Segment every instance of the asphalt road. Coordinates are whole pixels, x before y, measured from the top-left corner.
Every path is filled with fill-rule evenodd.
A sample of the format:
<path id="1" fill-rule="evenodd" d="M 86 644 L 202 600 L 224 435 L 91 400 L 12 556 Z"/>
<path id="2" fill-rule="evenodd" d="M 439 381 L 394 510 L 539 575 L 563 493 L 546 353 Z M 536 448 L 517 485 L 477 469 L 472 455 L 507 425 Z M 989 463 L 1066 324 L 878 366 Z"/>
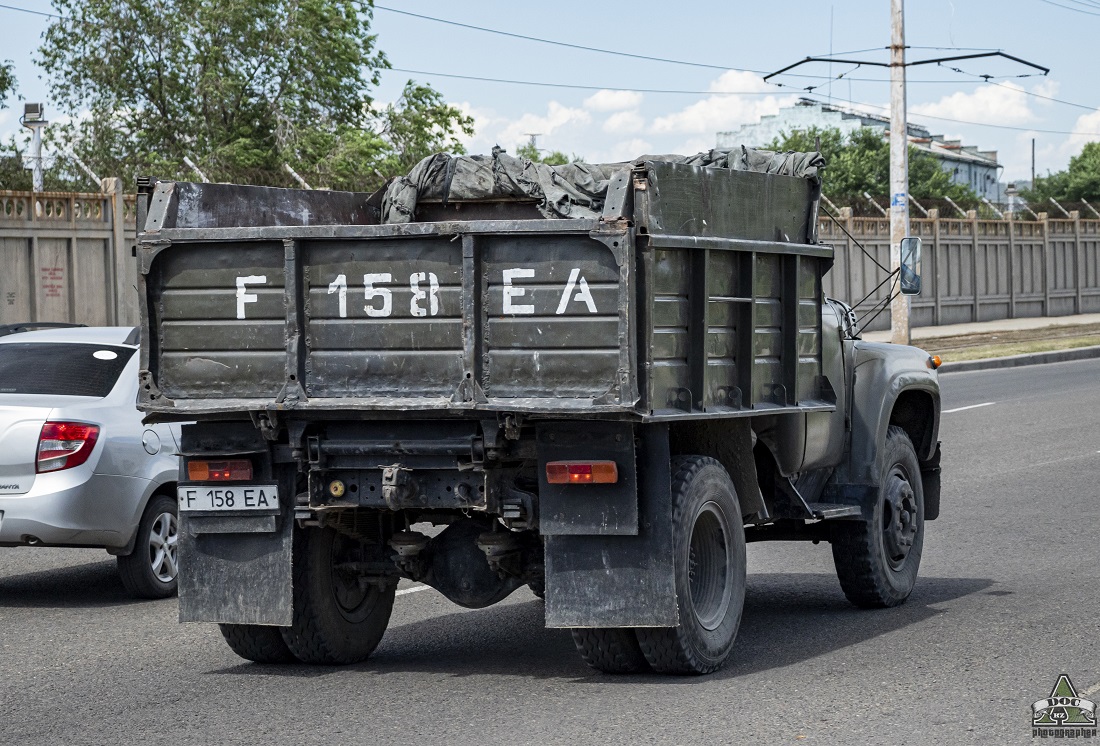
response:
<path id="1" fill-rule="evenodd" d="M 1011 744 L 1031 742 L 1030 704 L 1049 695 L 1060 673 L 1100 701 L 1100 590 L 1096 573 L 1100 560 L 1100 359 L 1080 362 L 943 376 L 943 514 L 927 530 L 921 580 L 907 604 L 894 610 L 860 611 L 848 606 L 835 578 L 827 545 L 750 544 L 750 572 L 744 621 L 731 663 L 721 673 L 704 678 L 614 677 L 594 673 L 579 660 L 567 631 L 543 629 L 541 604 L 524 589 L 496 607 L 465 612 L 431 590 L 399 596 L 391 627 L 372 660 L 350 668 L 267 667 L 244 663 L 230 652 L 213 625 L 177 625 L 175 601 L 128 602 L 111 562 L 101 551 L 0 548 L 0 743 L 392 744 L 659 743 Z"/>

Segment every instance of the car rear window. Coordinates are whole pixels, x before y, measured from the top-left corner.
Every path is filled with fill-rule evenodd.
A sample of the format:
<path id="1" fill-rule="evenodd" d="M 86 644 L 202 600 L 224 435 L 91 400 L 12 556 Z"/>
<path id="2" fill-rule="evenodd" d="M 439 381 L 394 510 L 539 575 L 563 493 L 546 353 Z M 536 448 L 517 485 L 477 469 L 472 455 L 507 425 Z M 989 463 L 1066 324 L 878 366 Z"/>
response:
<path id="1" fill-rule="evenodd" d="M 0 343 L 0 394 L 36 394 L 105 397 L 110 393 L 121 373 L 135 352 L 135 348 L 107 345 L 64 343 Z"/>

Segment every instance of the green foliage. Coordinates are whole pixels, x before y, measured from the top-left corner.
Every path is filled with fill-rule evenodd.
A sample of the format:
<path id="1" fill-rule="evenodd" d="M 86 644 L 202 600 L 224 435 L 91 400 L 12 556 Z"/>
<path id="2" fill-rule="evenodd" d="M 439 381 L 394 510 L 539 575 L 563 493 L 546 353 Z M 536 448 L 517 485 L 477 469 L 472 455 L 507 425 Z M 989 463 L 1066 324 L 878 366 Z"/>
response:
<path id="1" fill-rule="evenodd" d="M 432 88 L 408 81 L 397 103 L 389 105 L 374 117 L 376 135 L 390 146 L 380 165 L 381 171 L 388 175 L 407 173 L 416 163 L 432 153 L 446 150 L 460 155 L 466 152 L 457 138 L 459 132 L 468 136 L 473 134 L 473 118 L 463 115 L 458 108 L 446 104 L 441 95 Z"/>
<path id="2" fill-rule="evenodd" d="M 140 174 L 192 179 L 196 176 L 182 161 L 188 155 L 213 180 L 283 186 L 294 184 L 282 164 L 288 163 L 315 186 L 365 189 L 376 186 L 407 162 L 442 146 L 457 147 L 456 135 L 471 132 L 472 121 L 444 103 L 434 90 L 410 83 L 398 104 L 376 111 L 368 92 L 388 63 L 371 33 L 372 5 L 355 0 L 166 0 L 52 0 L 61 18 L 51 23 L 39 52 L 39 61 L 50 76 L 53 99 L 74 119 L 67 125 L 51 128 L 49 136 L 72 148 L 97 172 L 131 179 Z"/>
<path id="3" fill-rule="evenodd" d="M 30 191 L 32 187 L 32 172 L 24 168 L 24 156 L 29 154 L 28 137 L 23 142 L 12 137 L 5 143 L 0 143 L 0 189 L 9 190 Z M 58 191 L 99 192 L 100 185 L 95 183 L 68 158 L 47 158 L 44 173 L 44 190 L 49 191 Z"/>
<path id="4" fill-rule="evenodd" d="M 575 155 L 571 157 L 560 151 L 540 151 L 537 146 L 533 136 L 527 143 L 517 148 L 516 155 L 534 162 L 540 162 L 549 165 L 564 165 L 574 162 L 581 162 L 583 159 Z"/>
<path id="5" fill-rule="evenodd" d="M 14 75 L 14 69 L 13 62 L 9 60 L 0 63 L 0 109 L 6 108 L 7 104 L 7 97 L 16 91 L 16 79 Z"/>
<path id="6" fill-rule="evenodd" d="M 1071 159 L 1067 170 L 1056 172 L 1045 177 L 1037 177 L 1031 190 L 1022 190 L 1021 194 L 1027 201 L 1047 203 L 1051 197 L 1060 202 L 1087 201 L 1100 201 L 1100 142 L 1091 142 L 1084 145 L 1082 151 Z"/>
<path id="7" fill-rule="evenodd" d="M 862 128 L 855 130 L 847 137 L 837 128 L 810 129 L 782 134 L 768 145 L 769 149 L 781 151 L 816 151 L 815 140 L 820 137 L 820 150 L 827 161 L 823 173 L 823 192 L 834 201 L 854 203 L 864 200 L 863 192 L 878 196 L 890 194 L 889 171 L 889 142 L 878 129 Z M 917 199 L 949 197 L 957 202 L 974 203 L 977 197 L 969 187 L 951 183 L 950 175 L 941 168 L 938 161 L 927 152 L 909 146 L 909 193 Z"/>

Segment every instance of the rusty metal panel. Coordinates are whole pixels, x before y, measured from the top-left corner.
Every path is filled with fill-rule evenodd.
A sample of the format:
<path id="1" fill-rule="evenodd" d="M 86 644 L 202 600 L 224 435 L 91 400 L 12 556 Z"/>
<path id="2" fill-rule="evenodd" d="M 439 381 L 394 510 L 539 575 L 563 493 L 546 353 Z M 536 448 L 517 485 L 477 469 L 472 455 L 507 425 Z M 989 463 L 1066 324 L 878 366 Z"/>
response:
<path id="1" fill-rule="evenodd" d="M 648 213 L 644 218 L 648 233 L 703 237 L 735 237 L 748 240 L 811 243 L 813 233 L 813 210 L 812 185 L 808 179 L 714 168 L 702 168 L 663 162 L 645 163 L 648 186 Z"/>
<path id="2" fill-rule="evenodd" d="M 648 370 L 648 406 L 651 416 L 680 418 L 713 414 L 742 415 L 763 409 L 785 408 L 810 409 L 831 407 L 829 394 L 821 389 L 820 275 L 831 260 L 827 247 L 752 241 L 712 239 L 695 245 L 677 237 L 650 237 L 650 260 L 639 263 L 648 276 L 642 280 L 647 293 L 651 361 Z"/>
<path id="3" fill-rule="evenodd" d="M 450 237 L 436 236 L 411 239 L 303 241 L 306 332 L 305 391 L 308 397 L 373 396 L 451 397 L 463 377 L 462 294 L 462 245 Z"/>
<path id="4" fill-rule="evenodd" d="M 620 267 L 608 247 L 584 234 L 572 236 L 487 236 L 479 242 L 482 266 L 485 324 L 483 348 L 484 370 L 481 384 L 488 400 L 533 397 L 599 398 L 617 386 L 620 363 L 621 314 Z"/>
<path id="5" fill-rule="evenodd" d="M 689 250 L 658 250 L 653 251 L 652 274 L 649 284 L 652 289 L 652 328 L 650 336 L 653 358 L 650 374 L 650 405 L 654 411 L 683 409 L 688 403 L 689 374 L 688 361 L 690 310 L 688 302 L 690 275 Z"/>
<path id="6" fill-rule="evenodd" d="M 377 217 L 368 204 L 370 194 L 333 191 L 291 189 L 211 183 L 160 182 L 156 187 L 149 209 L 145 230 L 154 231 L 171 228 L 209 228 L 249 226 L 363 225 L 377 224 Z"/>
<path id="7" fill-rule="evenodd" d="M 156 256 L 152 274 L 156 304 L 151 313 L 157 333 L 157 382 L 161 392 L 170 399 L 208 399 L 250 397 L 275 398 L 284 385 L 286 356 L 284 284 L 284 248 L 281 242 L 178 245 Z"/>

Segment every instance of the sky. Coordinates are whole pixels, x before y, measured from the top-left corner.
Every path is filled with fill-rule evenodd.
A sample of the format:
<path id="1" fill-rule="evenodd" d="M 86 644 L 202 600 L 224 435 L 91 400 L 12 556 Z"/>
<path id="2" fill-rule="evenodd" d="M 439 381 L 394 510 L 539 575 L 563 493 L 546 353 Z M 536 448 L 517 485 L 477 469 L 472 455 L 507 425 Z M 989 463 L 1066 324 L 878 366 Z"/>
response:
<path id="1" fill-rule="evenodd" d="M 806 65 L 766 84 L 762 77 L 808 56 L 833 56 L 838 59 L 887 61 L 890 38 L 890 0 L 774 0 L 750 3 L 739 0 L 634 0 L 630 3 L 506 0 L 385 0 L 376 4 L 374 30 L 392 66 L 372 94 L 380 104 L 395 100 L 407 79 L 430 84 L 475 120 L 475 134 L 464 142 L 469 152 L 487 152 L 496 144 L 512 152 L 535 132 L 539 148 L 558 150 L 595 162 L 619 161 L 648 153 L 695 153 L 715 146 L 717 132 L 754 122 L 803 96 L 886 115 L 889 102 L 888 70 L 842 63 Z M 910 121 L 963 143 L 998 152 L 1004 182 L 1030 178 L 1033 137 L 1038 175 L 1063 169 L 1086 142 L 1100 140 L 1100 95 L 1095 40 L 1100 30 L 1100 0 L 909 0 L 905 8 L 907 62 L 995 49 L 1050 69 L 1050 74 L 1004 59 L 978 59 L 909 69 L 907 96 Z M 28 101 L 42 101 L 52 116 L 49 83 L 33 60 L 50 18 L 10 9 L 52 11 L 46 0 L 0 0 L 0 31 L 0 60 L 14 60 L 20 94 Z M 19 104 L 0 112 L 0 138 L 18 130 Z M 480 30 L 469 26 L 562 43 L 553 44 Z"/>

